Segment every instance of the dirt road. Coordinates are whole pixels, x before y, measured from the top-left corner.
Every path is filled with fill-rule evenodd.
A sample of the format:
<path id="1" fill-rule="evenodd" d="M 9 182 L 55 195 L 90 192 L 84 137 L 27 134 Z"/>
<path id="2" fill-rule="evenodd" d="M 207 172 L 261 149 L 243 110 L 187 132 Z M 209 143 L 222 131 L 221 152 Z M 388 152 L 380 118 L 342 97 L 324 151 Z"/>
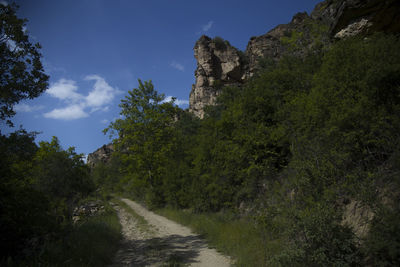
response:
<path id="1" fill-rule="evenodd" d="M 124 239 L 120 249 L 117 254 L 114 262 L 111 266 L 191 266 L 205 266 L 209 267 L 218 266 L 230 266 L 231 260 L 227 257 L 208 247 L 206 242 L 188 228 L 181 225 L 156 214 L 148 210 L 141 205 L 128 199 L 120 199 L 124 202 L 147 221 L 150 226 L 145 230 L 141 224 L 123 208 L 116 206 L 122 227 Z"/>

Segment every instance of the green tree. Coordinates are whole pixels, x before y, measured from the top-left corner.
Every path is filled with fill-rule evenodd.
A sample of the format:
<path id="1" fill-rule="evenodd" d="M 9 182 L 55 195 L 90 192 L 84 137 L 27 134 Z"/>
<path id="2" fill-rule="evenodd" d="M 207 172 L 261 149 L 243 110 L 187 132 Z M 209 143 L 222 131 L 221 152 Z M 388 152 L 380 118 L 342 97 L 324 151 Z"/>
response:
<path id="1" fill-rule="evenodd" d="M 90 174 L 94 183 L 95 183 L 96 187 L 101 189 L 106 192 L 112 192 L 121 191 L 119 187 L 124 187 L 119 183 L 123 175 L 124 171 L 120 162 L 120 158 L 115 155 L 112 155 L 110 161 L 106 163 L 100 162 L 96 163 L 94 167 L 91 170 Z"/>
<path id="2" fill-rule="evenodd" d="M 71 147 L 67 150 L 63 150 L 57 137 L 53 137 L 51 142 L 39 141 L 39 148 L 34 158 L 34 163 L 33 170 L 35 187 L 40 191 L 46 194 L 50 199 L 54 200 L 67 201 L 68 207 L 71 208 L 74 201 L 88 195 L 93 190 L 93 186 L 92 182 L 89 178 L 89 172 L 88 168 L 82 159 L 83 155 L 75 153 L 75 148 Z"/>
<path id="3" fill-rule="evenodd" d="M 24 130 L 20 130 L 6 136 L 0 134 L 0 242 L 0 249 L 3 253 L 0 257 L 0 264 L 9 257 L 19 258 L 19 257 L 28 256 L 27 253 L 32 253 L 43 240 L 46 234 L 53 232 L 57 229 L 55 217 L 51 211 L 49 199 L 44 196 L 43 193 L 35 189 L 32 185 L 32 177 L 33 159 L 38 149 L 34 141 L 35 134 L 28 133 Z"/>
<path id="4" fill-rule="evenodd" d="M 30 99 L 37 97 L 48 87 L 48 77 L 44 72 L 42 64 L 40 60 L 41 56 L 39 51 L 41 47 L 39 43 L 34 44 L 29 41 L 29 37 L 25 29 L 27 20 L 18 18 L 16 14 L 17 6 L 14 4 L 8 5 L 0 4 L 0 120 L 5 120 L 15 115 L 15 111 L 13 110 L 13 106 L 23 99 L 29 98 Z M 11 121 L 7 120 L 8 125 L 12 125 Z"/>
<path id="5" fill-rule="evenodd" d="M 160 94 L 155 90 L 151 81 L 147 81 L 143 82 L 139 79 L 139 87 L 129 91 L 127 96 L 122 100 L 120 105 L 122 118 L 112 123 L 104 132 L 118 133 L 119 138 L 115 140 L 116 149 L 127 169 L 127 179 L 133 191 L 132 193 L 138 197 L 145 197 L 150 204 L 155 205 L 160 205 L 164 201 L 162 188 L 163 182 L 163 178 L 166 172 L 166 163 L 171 152 L 173 143 L 173 124 L 176 118 L 177 108 L 173 105 L 173 101 L 166 103 L 164 94 Z"/>

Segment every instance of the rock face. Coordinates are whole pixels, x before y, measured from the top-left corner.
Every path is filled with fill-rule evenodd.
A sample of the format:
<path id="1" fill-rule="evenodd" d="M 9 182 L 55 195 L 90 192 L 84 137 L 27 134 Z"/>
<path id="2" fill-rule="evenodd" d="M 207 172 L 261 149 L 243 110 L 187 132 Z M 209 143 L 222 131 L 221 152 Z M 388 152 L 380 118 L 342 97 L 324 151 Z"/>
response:
<path id="1" fill-rule="evenodd" d="M 196 43 L 194 49 L 194 55 L 197 61 L 197 68 L 195 72 L 196 81 L 192 88 L 190 95 L 189 111 L 202 119 L 204 116 L 204 107 L 208 105 L 214 105 L 221 88 L 228 85 L 240 85 L 253 75 L 257 70 L 261 59 L 268 58 L 275 61 L 280 59 L 283 54 L 288 50 L 288 46 L 284 42 L 284 38 L 289 39 L 293 32 L 303 32 L 302 36 L 296 41 L 301 43 L 302 49 L 297 49 L 294 53 L 300 56 L 305 52 L 307 47 L 313 42 L 312 38 L 308 38 L 311 33 L 308 22 L 312 19 L 305 13 L 299 13 L 295 15 L 290 23 L 280 25 L 263 35 L 251 38 L 244 52 L 240 51 L 219 37 L 213 39 L 203 35 Z"/>
<path id="2" fill-rule="evenodd" d="M 194 55 L 197 61 L 197 68 L 195 72 L 196 82 L 192 87 L 192 90 L 190 94 L 190 106 L 189 110 L 197 116 L 201 118 L 204 116 L 204 107 L 207 105 L 214 105 L 219 91 L 217 87 L 225 85 L 239 84 L 243 82 L 244 78 L 244 67 L 245 65 L 243 61 L 244 57 L 243 52 L 233 47 L 226 41 L 218 37 L 213 39 L 212 39 L 204 35 L 196 42 L 194 49 Z"/>
<path id="3" fill-rule="evenodd" d="M 326 0 L 326 1 L 319 3 L 311 14 L 311 17 L 316 20 L 324 21 L 329 27 L 329 35 L 336 38 L 340 39 L 360 34 L 368 34 L 379 31 L 390 33 L 398 33 L 400 30 L 400 2 L 397 0 L 344 0 L 340 1 L 336 0 Z"/>
<path id="4" fill-rule="evenodd" d="M 284 53 L 289 51 L 290 47 L 285 42 L 285 40 L 289 40 L 293 32 L 301 32 L 302 36 L 293 41 L 301 42 L 300 47 L 305 48 L 296 51 L 295 53 L 300 55 L 304 53 L 307 46 L 312 42 L 312 38 L 306 38 L 310 33 L 307 22 L 311 20 L 309 16 L 305 13 L 298 13 L 293 17 L 291 22 L 287 24 L 283 24 L 279 25 L 267 33 L 263 35 L 255 37 L 251 37 L 246 49 L 245 53 L 248 59 L 248 72 L 246 76 L 248 78 L 252 76 L 256 71 L 261 59 L 267 58 L 276 61 L 280 59 Z M 307 41 L 307 45 L 303 43 Z"/>
<path id="5" fill-rule="evenodd" d="M 92 153 L 89 154 L 87 159 L 87 163 L 90 168 L 93 168 L 97 163 L 101 162 L 106 163 L 110 161 L 112 153 L 114 152 L 114 149 L 113 144 L 109 144 L 107 145 L 103 145 L 103 146 Z"/>
<path id="6" fill-rule="evenodd" d="M 240 85 L 256 73 L 262 59 L 277 61 L 286 53 L 301 57 L 314 47 L 328 44 L 336 39 L 341 39 L 351 36 L 362 34 L 368 34 L 378 31 L 394 33 L 400 32 L 400 1 L 396 0 L 326 0 L 316 5 L 310 16 L 306 12 L 295 14 L 290 23 L 279 25 L 264 35 L 251 38 L 244 52 L 240 51 L 221 38 L 217 37 L 213 39 L 203 35 L 196 43 L 194 49 L 194 55 L 197 61 L 197 68 L 195 72 L 196 81 L 192 88 L 190 95 L 189 111 L 202 119 L 204 116 L 204 107 L 208 105 L 214 105 L 222 87 L 228 85 Z"/>

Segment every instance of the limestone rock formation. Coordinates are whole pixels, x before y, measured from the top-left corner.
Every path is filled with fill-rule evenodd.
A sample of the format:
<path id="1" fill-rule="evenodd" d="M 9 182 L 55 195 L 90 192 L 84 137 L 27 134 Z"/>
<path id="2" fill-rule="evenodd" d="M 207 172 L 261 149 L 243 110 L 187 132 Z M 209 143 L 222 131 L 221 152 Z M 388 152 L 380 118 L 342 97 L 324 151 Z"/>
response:
<path id="1" fill-rule="evenodd" d="M 295 15 L 290 23 L 279 25 L 267 33 L 260 36 L 251 38 L 244 52 L 240 51 L 219 37 L 213 39 L 203 35 L 196 43 L 194 49 L 194 55 L 197 61 L 197 68 L 195 72 L 196 81 L 192 88 L 190 95 L 189 111 L 202 119 L 204 115 L 204 107 L 208 105 L 214 105 L 218 95 L 222 86 L 233 85 L 239 85 L 255 74 L 261 59 L 268 58 L 275 61 L 280 59 L 284 53 L 288 51 L 288 45 L 283 42 L 285 38 L 290 39 L 293 32 L 300 32 L 303 34 L 296 41 L 301 49 L 290 51 L 300 57 L 314 41 L 310 36 L 312 33 L 308 21 L 312 19 L 305 13 L 299 13 Z"/>
<path id="2" fill-rule="evenodd" d="M 114 149 L 113 144 L 106 144 L 108 145 L 103 145 L 103 146 L 92 153 L 89 154 L 87 158 L 87 165 L 91 168 L 93 168 L 96 164 L 100 162 L 105 163 L 109 162 L 111 158 L 111 156 L 114 151 Z"/>
<path id="3" fill-rule="evenodd" d="M 189 110 L 197 116 L 201 118 L 204 116 L 204 107 L 207 105 L 214 105 L 219 91 L 217 84 L 222 85 L 242 84 L 244 77 L 244 70 L 243 53 L 233 47 L 226 41 L 218 37 L 212 39 L 204 35 L 196 42 L 194 49 L 194 54 L 197 61 L 197 68 L 195 72 L 196 82 L 193 86 L 190 95 L 190 106 Z"/>
<path id="4" fill-rule="evenodd" d="M 195 72 L 196 81 L 192 88 L 190 95 L 190 104 L 189 111 L 201 118 L 204 116 L 204 107 L 208 105 L 214 105 L 221 86 L 234 85 L 239 85 L 254 74 L 259 58 L 270 57 L 276 60 L 281 56 L 285 48 L 282 45 L 280 39 L 285 36 L 298 27 L 309 16 L 305 13 L 299 13 L 293 19 L 291 23 L 284 25 L 280 25 L 264 35 L 257 37 L 252 37 L 245 52 L 240 51 L 221 38 L 217 37 L 213 39 L 204 35 L 196 42 L 194 49 L 194 55 L 197 61 L 197 68 Z"/>
<path id="5" fill-rule="evenodd" d="M 278 60 L 286 53 L 301 57 L 311 49 L 326 45 L 335 39 L 340 39 L 360 34 L 368 34 L 378 31 L 400 33 L 400 1 L 396 0 L 326 0 L 316 5 L 310 16 L 306 13 L 299 13 L 294 16 L 290 23 L 279 25 L 264 35 L 251 38 L 244 52 L 238 50 L 219 37 L 212 39 L 204 35 L 195 43 L 194 54 L 197 61 L 197 68 L 195 72 L 196 81 L 192 88 L 190 95 L 189 111 L 202 119 L 204 115 L 204 107 L 208 105 L 215 105 L 221 86 L 232 85 L 239 85 L 255 74 L 260 63 L 260 59 Z"/>

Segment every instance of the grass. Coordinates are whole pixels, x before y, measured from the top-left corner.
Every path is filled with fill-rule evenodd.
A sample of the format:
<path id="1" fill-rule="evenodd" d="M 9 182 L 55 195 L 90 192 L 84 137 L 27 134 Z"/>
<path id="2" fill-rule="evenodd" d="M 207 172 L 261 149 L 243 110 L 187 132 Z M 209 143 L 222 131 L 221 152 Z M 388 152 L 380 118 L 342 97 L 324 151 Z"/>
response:
<path id="1" fill-rule="evenodd" d="M 237 266 L 264 266 L 266 254 L 265 247 L 265 243 L 262 232 L 250 221 L 245 219 L 236 219 L 227 214 L 217 214 L 213 213 L 199 214 L 194 214 L 190 212 L 167 208 L 156 210 L 161 215 L 178 222 L 189 227 L 199 234 L 203 235 L 212 247 L 225 254 L 232 256 L 235 261 Z"/>
<path id="2" fill-rule="evenodd" d="M 105 213 L 91 217 L 85 221 L 72 226 L 70 232 L 64 236 L 64 238 L 47 244 L 43 250 L 42 254 L 36 261 L 38 266 L 106 266 L 111 263 L 119 244 L 121 237 L 121 226 L 117 215 L 115 211 L 108 203 L 104 203 L 105 209 Z"/>

